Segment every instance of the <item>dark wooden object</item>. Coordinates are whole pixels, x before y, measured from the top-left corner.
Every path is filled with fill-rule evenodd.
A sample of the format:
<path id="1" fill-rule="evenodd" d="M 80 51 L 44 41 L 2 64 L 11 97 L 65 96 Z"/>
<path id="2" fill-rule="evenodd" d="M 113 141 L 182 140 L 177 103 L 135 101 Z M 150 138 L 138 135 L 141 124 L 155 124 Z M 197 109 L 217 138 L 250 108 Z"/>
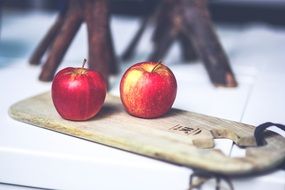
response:
<path id="1" fill-rule="evenodd" d="M 40 80 L 45 81 L 50 81 L 52 80 L 57 68 L 62 60 L 67 50 L 80 27 L 83 22 L 86 22 L 88 34 L 88 44 L 89 48 L 88 52 L 89 56 L 88 60 L 89 68 L 101 72 L 107 80 L 110 73 L 114 74 L 119 70 L 116 64 L 116 60 L 109 23 L 109 6 L 107 0 L 68 0 L 66 6 L 61 11 L 55 22 L 46 35 L 42 40 L 34 52 L 30 59 L 30 64 L 37 65 L 41 63 L 41 60 L 44 54 L 48 51 L 48 55 L 47 59 L 43 65 L 42 71 L 39 77 Z"/>
<path id="2" fill-rule="evenodd" d="M 188 61 L 194 60 L 198 58 L 201 58 L 206 68 L 212 82 L 215 86 L 236 87 L 237 83 L 228 61 L 227 57 L 220 43 L 213 27 L 207 6 L 207 0 L 162 0 L 156 11 L 152 14 L 143 19 L 143 22 L 137 33 L 124 53 L 122 57 L 125 60 L 130 59 L 133 55 L 137 44 L 149 22 L 150 19 L 154 17 L 156 26 L 152 38 L 154 45 L 154 49 L 148 60 L 156 61 L 163 59 L 169 49 L 175 40 L 178 40 L 181 46 L 183 58 Z"/>

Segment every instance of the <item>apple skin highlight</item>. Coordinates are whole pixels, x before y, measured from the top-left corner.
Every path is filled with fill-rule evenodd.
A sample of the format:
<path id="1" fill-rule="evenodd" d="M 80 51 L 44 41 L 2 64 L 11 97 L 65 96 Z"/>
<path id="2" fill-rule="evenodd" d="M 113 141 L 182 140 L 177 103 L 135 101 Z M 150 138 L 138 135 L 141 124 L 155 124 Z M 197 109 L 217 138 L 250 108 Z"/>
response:
<path id="1" fill-rule="evenodd" d="M 126 111 L 131 115 L 142 118 L 155 118 L 160 117 L 167 113 L 171 108 L 175 100 L 177 91 L 177 84 L 176 79 L 174 75 L 170 69 L 166 66 L 158 62 L 142 62 L 134 65 L 129 68 L 124 74 L 121 80 L 120 85 L 120 97 L 123 105 Z"/>
<path id="2" fill-rule="evenodd" d="M 105 100 L 107 88 L 104 79 L 100 73 L 83 68 L 76 68 L 68 67 L 58 72 L 55 77 L 52 83 L 52 87 L 51 94 L 54 105 L 57 111 L 61 117 L 68 120 L 81 121 L 87 120 L 95 116 L 100 110 Z"/>

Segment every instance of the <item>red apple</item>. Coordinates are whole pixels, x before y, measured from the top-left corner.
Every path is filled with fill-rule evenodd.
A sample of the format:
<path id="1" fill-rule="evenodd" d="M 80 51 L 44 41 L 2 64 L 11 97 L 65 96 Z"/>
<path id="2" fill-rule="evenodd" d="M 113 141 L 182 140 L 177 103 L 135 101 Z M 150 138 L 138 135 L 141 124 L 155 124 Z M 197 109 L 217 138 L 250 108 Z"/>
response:
<path id="1" fill-rule="evenodd" d="M 176 97 L 177 87 L 177 83 L 174 75 L 168 67 L 159 62 L 141 62 L 143 63 L 138 63 L 130 67 L 124 74 L 121 80 L 120 87 L 120 97 L 126 111 L 131 115 L 143 118 L 156 118 L 161 116 L 168 112 L 171 108 L 173 104 Z"/>
<path id="2" fill-rule="evenodd" d="M 85 59 L 82 68 L 76 68 L 68 67 L 58 72 L 53 80 L 52 85 L 52 98 L 55 108 L 62 118 L 69 120 L 76 120 L 78 121 L 87 120 L 95 116 L 100 110 L 104 102 L 106 94 L 106 84 L 103 78 L 100 73 L 84 68 L 86 61 Z"/>

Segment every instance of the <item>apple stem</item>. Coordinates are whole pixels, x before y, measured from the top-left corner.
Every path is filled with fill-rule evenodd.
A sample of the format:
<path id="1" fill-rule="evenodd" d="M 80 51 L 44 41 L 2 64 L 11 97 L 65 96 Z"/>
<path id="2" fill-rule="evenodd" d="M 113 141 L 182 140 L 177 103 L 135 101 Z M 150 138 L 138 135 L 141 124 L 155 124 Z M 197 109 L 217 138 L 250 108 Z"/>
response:
<path id="1" fill-rule="evenodd" d="M 82 66 L 82 68 L 86 68 L 85 67 L 87 60 L 88 59 L 84 58 Z"/>
<path id="2" fill-rule="evenodd" d="M 159 61 L 153 68 L 151 72 L 153 72 L 161 65 L 161 61 Z"/>

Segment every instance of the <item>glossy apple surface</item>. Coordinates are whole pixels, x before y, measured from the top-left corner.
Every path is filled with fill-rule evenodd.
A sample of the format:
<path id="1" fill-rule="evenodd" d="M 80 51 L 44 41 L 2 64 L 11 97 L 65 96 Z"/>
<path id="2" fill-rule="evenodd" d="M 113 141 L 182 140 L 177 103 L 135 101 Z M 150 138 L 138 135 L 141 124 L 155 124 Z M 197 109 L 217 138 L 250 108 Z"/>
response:
<path id="1" fill-rule="evenodd" d="M 129 68 L 124 74 L 121 80 L 120 85 L 120 97 L 126 111 L 130 114 L 137 117 L 146 118 L 156 118 L 161 116 L 168 112 L 171 108 L 175 100 L 177 91 L 177 83 L 174 75 L 170 69 L 166 66 L 160 63 L 156 62 L 141 62 L 143 63 L 138 63 Z"/>
<path id="2" fill-rule="evenodd" d="M 60 116 L 65 119 L 70 120 L 80 121 L 87 120 L 95 116 L 100 110 L 104 102 L 106 94 L 106 84 L 103 78 L 100 73 L 83 68 L 76 68 L 68 67 L 58 72 L 55 77 L 52 83 L 52 99 L 55 107 Z"/>

